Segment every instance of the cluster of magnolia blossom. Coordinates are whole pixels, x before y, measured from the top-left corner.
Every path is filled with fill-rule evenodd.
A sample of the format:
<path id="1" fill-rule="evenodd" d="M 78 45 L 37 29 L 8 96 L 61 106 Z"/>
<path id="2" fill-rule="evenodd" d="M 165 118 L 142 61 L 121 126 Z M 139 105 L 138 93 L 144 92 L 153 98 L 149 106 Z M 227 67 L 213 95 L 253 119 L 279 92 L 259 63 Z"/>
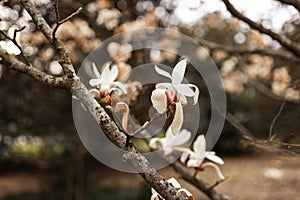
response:
<path id="1" fill-rule="evenodd" d="M 173 151 L 178 151 L 182 153 L 181 156 L 180 161 L 188 167 L 204 170 L 204 168 L 209 166 L 215 169 L 220 179 L 224 180 L 225 178 L 218 166 L 214 162 L 221 165 L 225 162 L 212 151 L 206 151 L 206 141 L 204 135 L 199 135 L 193 144 L 193 150 L 181 147 L 191 138 L 191 132 L 185 129 L 181 129 L 183 122 L 183 108 L 187 103 L 186 97 L 194 97 L 194 104 L 198 102 L 199 91 L 198 87 L 192 84 L 183 84 L 182 82 L 184 77 L 187 61 L 182 59 L 174 68 L 172 74 L 169 73 L 155 66 L 156 73 L 171 79 L 171 83 L 160 83 L 156 84 L 156 88 L 152 93 L 151 100 L 154 107 L 159 113 L 170 112 L 174 112 L 174 106 L 175 108 L 174 118 L 164 137 L 158 138 L 152 138 L 149 142 L 149 146 L 153 149 L 159 149 L 163 150 L 165 156 L 171 155 Z M 168 180 L 175 188 L 189 199 L 194 199 L 191 193 L 185 189 L 181 187 L 179 183 L 173 178 Z M 162 199 L 154 189 L 152 189 L 152 193 L 151 200 Z M 203 162 L 207 159 L 213 162 Z M 190 88 L 194 88 L 194 91 Z"/>
<path id="2" fill-rule="evenodd" d="M 203 170 L 204 168 L 209 166 L 215 169 L 219 178 L 223 181 L 225 178 L 218 166 L 214 163 L 220 164 L 220 165 L 224 164 L 223 160 L 211 151 L 206 151 L 206 141 L 204 135 L 199 135 L 193 144 L 193 150 L 188 148 L 184 148 L 183 144 L 190 140 L 191 136 L 191 132 L 182 128 L 183 121 L 184 121 L 183 108 L 187 103 L 187 97 L 192 97 L 195 105 L 198 102 L 199 90 L 197 86 L 190 84 L 182 83 L 184 78 L 187 62 L 186 58 L 177 63 L 171 74 L 155 65 L 155 71 L 159 74 L 170 79 L 170 82 L 166 83 L 160 83 L 156 84 L 156 88 L 152 91 L 151 100 L 153 106 L 159 114 L 167 113 L 173 118 L 172 122 L 165 134 L 165 136 L 160 138 L 156 137 L 149 140 L 149 147 L 153 149 L 161 149 L 164 153 L 165 157 L 171 155 L 173 151 L 181 152 L 180 161 L 188 167 L 196 168 L 198 170 Z M 112 97 L 115 92 L 119 96 L 128 93 L 128 85 L 118 81 L 116 81 L 119 72 L 118 67 L 114 65 L 110 68 L 110 64 L 104 65 L 101 75 L 93 62 L 92 67 L 93 71 L 96 78 L 90 80 L 88 84 L 97 88 L 89 90 L 96 99 L 110 105 L 112 104 Z M 122 128 L 127 131 L 131 132 L 128 122 L 129 106 L 124 102 L 115 102 L 116 107 L 115 112 L 123 114 L 122 123 Z M 183 193 L 188 197 L 193 197 L 186 189 L 182 189 L 178 182 L 173 178 L 171 181 L 173 185 L 178 191 Z M 154 190 L 151 199 L 162 199 Z M 207 159 L 213 162 L 203 162 Z"/>

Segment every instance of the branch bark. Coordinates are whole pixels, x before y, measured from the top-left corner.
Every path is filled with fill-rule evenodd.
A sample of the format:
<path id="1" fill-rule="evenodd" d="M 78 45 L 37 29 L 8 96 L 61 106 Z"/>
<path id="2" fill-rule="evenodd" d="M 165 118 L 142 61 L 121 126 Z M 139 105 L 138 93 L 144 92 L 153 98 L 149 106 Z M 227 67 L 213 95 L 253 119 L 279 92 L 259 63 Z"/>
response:
<path id="1" fill-rule="evenodd" d="M 9 68 L 22 73 L 26 74 L 31 77 L 40 82 L 51 87 L 69 89 L 71 84 L 69 80 L 64 77 L 56 77 L 45 73 L 35 68 L 31 65 L 27 65 L 19 60 L 13 55 L 9 54 L 0 46 L 0 56 L 3 60 L 6 65 L 10 67 Z"/>
<path id="2" fill-rule="evenodd" d="M 231 4 L 229 0 L 222 0 L 224 3 L 228 11 L 235 17 L 246 23 L 251 27 L 254 29 L 258 30 L 260 32 L 270 36 L 272 38 L 277 41 L 284 47 L 290 51 L 298 57 L 300 57 L 300 46 L 298 43 L 294 42 L 284 35 L 281 35 L 274 32 L 270 29 L 264 28 L 261 23 L 257 23 L 253 21 L 244 15 L 240 12 Z"/>

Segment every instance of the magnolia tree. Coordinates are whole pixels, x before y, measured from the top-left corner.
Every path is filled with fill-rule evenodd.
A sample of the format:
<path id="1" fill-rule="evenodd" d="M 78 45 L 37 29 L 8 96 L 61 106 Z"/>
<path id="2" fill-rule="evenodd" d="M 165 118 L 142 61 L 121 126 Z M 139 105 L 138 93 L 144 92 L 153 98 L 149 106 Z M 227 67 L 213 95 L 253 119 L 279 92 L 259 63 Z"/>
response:
<path id="1" fill-rule="evenodd" d="M 194 32 L 192 27 L 181 29 L 194 38 L 191 42 L 187 36 L 181 36 L 177 29 L 171 24 L 169 29 L 158 30 L 152 27 L 167 23 L 166 14 L 171 21 L 171 13 L 166 13 L 177 7 L 171 3 L 162 3 L 159 9 L 165 9 L 164 15 L 159 12 L 153 13 L 154 1 L 139 2 L 135 5 L 128 1 L 112 2 L 108 1 L 86 2 L 74 8 L 75 12 L 70 14 L 62 10 L 57 1 L 46 2 L 46 9 L 52 10 L 51 14 L 46 12 L 42 13 L 44 4 L 38 1 L 22 0 L 10 4 L 6 2 L 1 4 L 1 8 L 5 11 L 2 17 L 5 24 L 1 27 L 0 56 L 2 65 L 13 70 L 23 73 L 44 84 L 51 87 L 64 89 L 71 93 L 73 98 L 73 114 L 76 127 L 81 140 L 94 157 L 109 166 L 122 171 L 138 173 L 152 188 L 151 200 L 170 199 L 198 199 L 187 189 L 181 187 L 180 182 L 173 177 L 162 177 L 157 170 L 170 164 L 182 178 L 193 185 L 212 199 L 229 199 L 229 197 L 216 191 L 214 187 L 227 179 L 220 167 L 225 162 L 212 149 L 220 134 L 225 119 L 238 129 L 244 138 L 259 149 L 263 146 L 282 148 L 298 148 L 300 145 L 278 140 L 273 132 L 273 127 L 283 108 L 286 101 L 299 104 L 300 94 L 298 89 L 286 66 L 272 70 L 276 57 L 299 64 L 300 49 L 297 42 L 284 35 L 275 32 L 248 18 L 240 12 L 227 0 L 223 0 L 224 4 L 233 16 L 243 21 L 258 32 L 268 35 L 279 44 L 281 49 L 274 49 L 266 45 L 261 48 L 256 44 L 262 41 L 254 38 L 256 46 L 250 49 L 243 46 L 234 47 L 205 40 Z M 262 93 L 283 103 L 271 125 L 267 141 L 256 138 L 231 114 L 226 112 L 226 100 L 223 89 L 230 93 L 242 92 L 248 85 L 253 85 Z M 212 119 L 217 118 L 211 127 L 213 131 L 199 134 L 197 128 L 199 121 L 197 104 L 200 98 L 200 74 L 206 83 L 212 100 Z M 147 108 L 152 108 L 144 121 L 133 115 L 138 101 L 146 105 L 146 99 L 151 103 Z M 209 184 L 200 179 L 198 172 L 205 173 L 206 167 L 211 167 L 215 172 L 215 184 Z M 134 9 L 144 13 L 144 18 L 133 21 L 125 20 L 135 13 Z M 279 1 L 299 9 L 299 2 Z M 212 61 L 210 55 L 212 56 L 221 70 L 207 63 Z M 118 32 L 119 35 L 110 40 L 102 40 Z M 82 46 L 82 52 L 76 52 L 76 45 Z M 246 64 L 241 68 L 237 67 L 251 60 L 250 64 Z M 264 81 L 270 81 L 270 90 Z M 162 63 L 170 63 L 172 67 L 167 67 Z M 94 50 L 101 42 L 102 48 Z M 137 107 L 144 114 L 144 107 Z M 109 151 L 109 159 L 103 155 Z M 74 63 L 81 66 L 75 70 Z M 218 19 L 210 21 L 212 26 Z M 121 10 L 125 10 L 123 18 L 123 23 Z M 47 69 L 42 66 L 48 64 Z M 142 145 L 136 141 L 143 141 Z M 67 16 L 62 19 L 60 15 Z M 195 78 L 197 71 L 199 76 Z"/>

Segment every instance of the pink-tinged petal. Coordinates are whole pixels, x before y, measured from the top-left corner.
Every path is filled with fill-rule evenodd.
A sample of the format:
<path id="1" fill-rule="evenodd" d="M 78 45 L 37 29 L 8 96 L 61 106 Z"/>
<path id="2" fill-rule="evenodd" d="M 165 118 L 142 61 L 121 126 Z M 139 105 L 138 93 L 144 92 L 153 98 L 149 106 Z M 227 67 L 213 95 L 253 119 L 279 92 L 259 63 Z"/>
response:
<path id="1" fill-rule="evenodd" d="M 124 102 L 118 102 L 116 105 L 116 112 L 117 112 L 123 115 L 122 118 L 122 126 L 124 130 L 128 131 L 128 126 L 129 110 L 129 106 Z"/>
<path id="2" fill-rule="evenodd" d="M 188 60 L 184 59 L 177 63 L 173 70 L 172 75 L 172 83 L 173 85 L 180 84 L 182 81 L 185 73 L 187 61 Z"/>
<path id="3" fill-rule="evenodd" d="M 176 84 L 178 85 L 174 85 L 174 86 L 176 90 L 177 91 L 181 94 L 185 96 L 192 97 L 195 95 L 195 92 L 190 88 L 188 84 Z"/>
<path id="4" fill-rule="evenodd" d="M 191 136 L 191 132 L 190 132 L 185 129 L 184 129 L 180 131 L 173 140 L 172 142 L 171 140 L 171 146 L 179 146 L 186 143 L 190 138 Z"/>
<path id="5" fill-rule="evenodd" d="M 196 140 L 193 144 L 193 150 L 195 151 L 196 155 L 200 157 L 204 157 L 205 156 L 204 153 L 205 155 L 206 145 L 206 141 L 204 135 L 199 135 Z"/>
<path id="6" fill-rule="evenodd" d="M 223 159 L 218 156 L 214 154 L 209 154 L 205 156 L 207 157 L 206 158 L 218 164 L 223 165 L 224 163 L 224 161 L 222 160 Z"/>
<path id="7" fill-rule="evenodd" d="M 219 178 L 222 180 L 226 179 L 226 178 L 223 174 L 219 167 L 213 163 L 209 162 L 207 162 L 203 164 L 202 167 L 203 168 L 209 167 L 209 166 L 214 168 Z"/>
<path id="8" fill-rule="evenodd" d="M 177 135 L 179 132 L 182 126 L 183 122 L 183 109 L 181 103 L 177 102 L 176 104 L 176 108 L 174 117 L 172 123 L 170 127 L 171 127 L 171 131 L 173 135 Z"/>
<path id="9" fill-rule="evenodd" d="M 194 96 L 193 101 L 194 99 L 194 106 L 198 101 L 198 100 L 200 92 L 197 86 L 192 84 L 188 84 L 189 86 L 194 88 L 195 89 Z"/>
<path id="10" fill-rule="evenodd" d="M 161 114 L 165 112 L 167 108 L 167 101 L 165 91 L 164 89 L 154 89 L 156 90 L 152 91 L 151 100 L 153 106 L 157 111 L 157 112 Z"/>
<path id="11" fill-rule="evenodd" d="M 101 84 L 101 80 L 99 79 L 90 79 L 89 84 L 93 87 L 97 86 L 97 85 Z"/>
<path id="12" fill-rule="evenodd" d="M 174 178 L 172 177 L 173 178 L 169 178 L 167 181 L 167 182 L 172 184 L 175 189 L 180 189 L 181 187 L 181 186 L 178 181 Z"/>
<path id="13" fill-rule="evenodd" d="M 96 78 L 101 79 L 101 76 L 94 62 L 92 64 L 92 68 L 93 72 L 96 77 Z"/>
<path id="14" fill-rule="evenodd" d="M 159 74 L 168 78 L 172 79 L 171 75 L 166 71 L 161 69 L 156 65 L 155 66 L 155 71 Z"/>

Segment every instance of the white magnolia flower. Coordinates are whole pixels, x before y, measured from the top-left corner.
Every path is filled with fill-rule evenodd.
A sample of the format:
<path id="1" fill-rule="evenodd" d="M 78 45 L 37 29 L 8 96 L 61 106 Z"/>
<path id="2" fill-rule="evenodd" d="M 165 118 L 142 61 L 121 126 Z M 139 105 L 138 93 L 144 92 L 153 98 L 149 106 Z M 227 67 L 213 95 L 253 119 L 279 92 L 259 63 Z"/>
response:
<path id="1" fill-rule="evenodd" d="M 181 187 L 181 186 L 176 179 L 172 177 L 173 178 L 168 179 L 167 182 L 172 184 L 175 189 L 180 193 L 185 196 L 189 199 L 193 200 L 195 199 L 191 193 L 186 189 Z M 151 200 L 164 200 L 164 198 L 162 198 L 152 187 L 151 189 L 152 195 L 150 199 Z"/>
<path id="2" fill-rule="evenodd" d="M 110 93 L 111 91 L 116 90 L 122 93 L 126 93 L 126 85 L 118 81 L 115 81 L 118 75 L 118 70 L 117 66 L 113 65 L 110 70 L 110 65 L 108 62 L 104 67 L 104 68 L 101 75 L 96 67 L 95 63 L 92 63 L 92 68 L 93 72 L 96 77 L 95 79 L 90 79 L 89 83 L 92 87 L 96 86 L 98 90 L 94 89 L 90 90 L 91 93 L 95 93 L 99 95 L 101 96 L 99 97 L 104 97 Z"/>
<path id="3" fill-rule="evenodd" d="M 171 83 L 160 83 L 156 84 L 156 89 L 152 92 L 151 99 L 153 106 L 160 114 L 164 113 L 167 109 L 168 105 L 175 105 L 176 107 L 174 119 L 171 125 L 171 131 L 174 135 L 180 131 L 183 121 L 183 114 L 182 105 L 186 105 L 187 101 L 186 97 L 194 97 L 194 104 L 198 102 L 199 91 L 198 87 L 192 84 L 185 84 L 181 83 L 183 80 L 186 68 L 187 61 L 184 59 L 176 64 L 172 72 L 172 75 L 156 66 L 155 67 L 156 72 L 161 75 L 171 79 Z M 195 88 L 194 92 L 191 88 Z"/>
<path id="4" fill-rule="evenodd" d="M 204 162 L 205 158 L 223 166 L 224 162 L 219 156 L 217 156 L 215 152 L 211 151 L 206 151 L 206 141 L 204 135 L 199 135 L 193 145 L 193 150 L 195 151 L 189 150 L 184 152 L 181 156 L 180 161 L 184 164 L 188 158 L 187 167 L 194 167 L 203 170 L 204 168 L 209 166 L 214 168 L 216 171 L 220 179 L 224 180 L 225 178 L 221 171 L 217 165 L 211 162 Z"/>
<path id="5" fill-rule="evenodd" d="M 170 154 L 175 150 L 180 148 L 180 146 L 187 142 L 190 138 L 191 137 L 191 133 L 185 129 L 182 130 L 177 134 L 176 135 L 172 134 L 171 129 L 172 128 L 168 128 L 168 129 L 166 132 L 165 137 L 159 138 L 152 138 L 149 142 L 149 146 L 154 149 L 161 149 L 164 151 L 164 155 L 168 155 Z"/>

